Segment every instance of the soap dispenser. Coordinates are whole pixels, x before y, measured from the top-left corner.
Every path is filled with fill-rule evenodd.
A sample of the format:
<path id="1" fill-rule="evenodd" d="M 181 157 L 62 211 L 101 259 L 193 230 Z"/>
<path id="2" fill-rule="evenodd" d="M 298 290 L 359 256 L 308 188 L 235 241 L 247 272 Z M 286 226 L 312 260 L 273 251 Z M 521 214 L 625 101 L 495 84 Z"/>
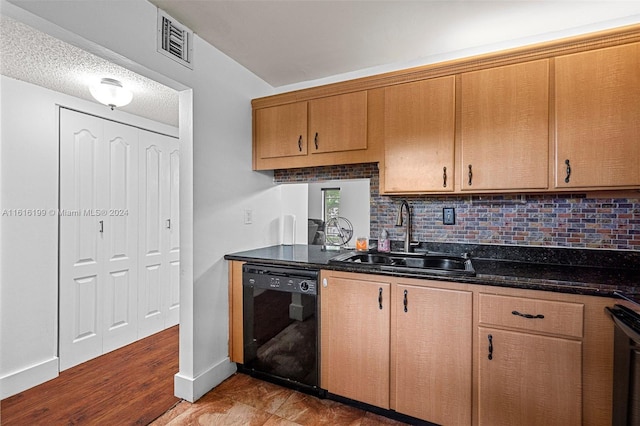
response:
<path id="1" fill-rule="evenodd" d="M 383 229 L 381 233 L 379 242 L 378 243 L 378 251 L 383 252 L 389 252 L 390 250 L 390 242 L 387 229 Z"/>

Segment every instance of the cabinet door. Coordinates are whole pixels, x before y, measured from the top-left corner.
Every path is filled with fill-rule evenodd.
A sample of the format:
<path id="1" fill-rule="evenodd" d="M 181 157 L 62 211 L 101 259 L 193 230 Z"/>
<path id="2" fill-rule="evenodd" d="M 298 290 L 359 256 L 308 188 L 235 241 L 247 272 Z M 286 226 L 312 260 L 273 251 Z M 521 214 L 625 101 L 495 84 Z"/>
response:
<path id="1" fill-rule="evenodd" d="M 472 292 L 405 285 L 394 286 L 395 324 L 393 331 L 395 335 L 395 385 L 396 411 L 438 424 L 455 425 L 471 425 L 472 355 Z"/>
<path id="2" fill-rule="evenodd" d="M 478 363 L 479 367 L 478 385 L 479 405 L 479 425 L 496 426 L 527 425 L 554 426 L 581 425 L 582 401 L 582 345 L 580 341 L 479 327 Z"/>
<path id="3" fill-rule="evenodd" d="M 455 120 L 455 76 L 446 77 L 392 86 L 385 88 L 384 151 L 384 192 L 453 192 Z"/>
<path id="4" fill-rule="evenodd" d="M 389 409 L 390 312 L 391 295 L 389 283 L 370 281 L 352 278 L 347 274 L 323 276 L 323 286 L 321 290 L 321 386 L 329 392 L 386 409 Z"/>
<path id="5" fill-rule="evenodd" d="M 289 104 L 255 110 L 255 148 L 260 159 L 307 155 L 307 101 Z"/>
<path id="6" fill-rule="evenodd" d="M 548 149 L 549 139 L 548 110 L 548 93 L 549 67 L 548 60 L 530 62 L 462 74 L 461 79 L 462 90 L 461 103 L 461 188 L 466 191 L 489 190 L 545 189 L 548 185 Z"/>
<path id="7" fill-rule="evenodd" d="M 625 45 L 559 57 L 555 59 L 556 142 L 556 179 L 555 184 L 556 188 L 591 187 L 615 187 L 640 185 L 640 99 L 640 43 Z"/>
<path id="8" fill-rule="evenodd" d="M 367 91 L 361 91 L 347 94 L 328 97 L 309 101 L 309 130 L 308 137 L 311 154 L 356 150 L 363 150 L 367 148 Z"/>

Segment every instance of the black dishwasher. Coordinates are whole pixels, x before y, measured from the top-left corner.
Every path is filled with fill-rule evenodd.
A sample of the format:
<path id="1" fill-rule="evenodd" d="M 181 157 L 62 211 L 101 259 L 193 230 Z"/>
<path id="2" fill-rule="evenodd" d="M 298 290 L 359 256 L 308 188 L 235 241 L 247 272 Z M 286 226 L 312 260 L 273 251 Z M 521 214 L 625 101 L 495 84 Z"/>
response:
<path id="1" fill-rule="evenodd" d="M 278 382 L 304 391 L 316 393 L 319 389 L 318 344 L 318 312 L 317 293 L 318 271 L 276 266 L 245 264 L 243 268 L 243 320 L 244 364 L 239 366 L 240 370 L 255 376 Z"/>

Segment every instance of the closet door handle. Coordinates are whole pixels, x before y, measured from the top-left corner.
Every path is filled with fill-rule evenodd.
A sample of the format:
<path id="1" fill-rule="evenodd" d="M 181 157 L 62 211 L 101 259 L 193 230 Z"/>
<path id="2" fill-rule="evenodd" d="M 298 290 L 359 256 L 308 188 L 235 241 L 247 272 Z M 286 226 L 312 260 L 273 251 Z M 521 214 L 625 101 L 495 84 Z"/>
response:
<path id="1" fill-rule="evenodd" d="M 379 309 L 383 309 L 382 301 L 382 297 L 383 289 L 381 288 L 379 288 L 379 292 L 378 299 Z"/>
<path id="2" fill-rule="evenodd" d="M 571 170 L 570 161 L 571 160 L 567 159 L 565 161 L 566 168 L 566 172 L 565 183 L 569 183 L 570 182 Z"/>
<path id="3" fill-rule="evenodd" d="M 99 222 L 99 232 L 102 233 L 104 232 L 104 222 L 105 221 L 101 220 Z"/>
<path id="4" fill-rule="evenodd" d="M 443 187 L 447 188 L 447 170 L 446 166 L 444 167 L 443 168 Z"/>
<path id="5" fill-rule="evenodd" d="M 166 227 L 167 229 L 171 229 L 171 219 L 167 219 L 166 222 Z"/>
<path id="6" fill-rule="evenodd" d="M 404 308 L 404 312 L 408 312 L 408 290 L 405 289 L 404 292 L 404 298 L 403 302 Z"/>
<path id="7" fill-rule="evenodd" d="M 468 166 L 468 186 L 472 186 L 472 179 L 473 175 L 472 170 L 472 166 L 470 163 Z"/>
<path id="8" fill-rule="evenodd" d="M 488 336 L 488 359 L 491 360 L 492 360 L 493 356 L 493 349 L 492 336 L 490 333 Z"/>
<path id="9" fill-rule="evenodd" d="M 299 152 L 302 152 L 302 135 L 300 135 L 298 140 L 298 144 Z"/>

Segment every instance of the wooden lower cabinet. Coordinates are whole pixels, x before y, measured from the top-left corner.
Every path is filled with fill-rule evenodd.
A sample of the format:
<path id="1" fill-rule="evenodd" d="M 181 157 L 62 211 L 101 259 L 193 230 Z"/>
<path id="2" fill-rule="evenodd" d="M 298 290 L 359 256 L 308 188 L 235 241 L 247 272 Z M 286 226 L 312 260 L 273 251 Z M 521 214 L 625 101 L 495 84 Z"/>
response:
<path id="1" fill-rule="evenodd" d="M 470 425 L 472 408 L 472 311 L 473 301 L 472 292 L 413 285 L 402 283 L 393 285 L 394 320 L 391 343 L 393 376 L 392 404 L 395 411 L 442 425 Z M 424 280 L 420 283 L 428 285 L 429 281 Z"/>
<path id="2" fill-rule="evenodd" d="M 334 394 L 383 408 L 389 409 L 389 384 L 391 284 L 374 275 L 352 274 L 329 271 L 323 271 L 321 278 L 322 284 L 320 291 L 321 297 L 321 387 Z"/>
<path id="3" fill-rule="evenodd" d="M 531 290 L 482 286 L 473 286 L 475 318 L 474 399 L 474 424 L 491 426 L 508 425 L 534 426 L 611 425 L 612 417 L 613 373 L 613 325 L 603 309 L 614 302 L 609 298 Z"/>
<path id="4" fill-rule="evenodd" d="M 321 387 L 334 394 L 436 423 L 447 425 L 471 425 L 472 397 L 472 292 L 429 287 L 429 283 L 443 285 L 443 283 L 424 280 L 398 280 L 397 278 L 329 271 L 323 271 L 321 293 Z"/>
<path id="5" fill-rule="evenodd" d="M 613 376 L 613 325 L 603 309 L 613 303 L 610 298 L 471 284 L 323 270 L 321 274 L 320 299 L 320 339 L 321 387 L 334 394 L 438 424 L 447 425 L 517 425 L 521 426 L 562 425 L 608 426 L 612 420 Z M 230 356 L 233 361 L 242 362 L 241 262 L 230 262 Z"/>
<path id="6" fill-rule="evenodd" d="M 477 351 L 478 373 L 478 424 L 491 426 L 508 425 L 582 425 L 582 366 L 585 304 L 577 300 L 557 300 L 557 297 L 540 292 L 534 295 L 529 293 L 505 295 L 480 292 L 478 296 L 478 342 Z"/>
<path id="7" fill-rule="evenodd" d="M 228 263 L 229 273 L 229 357 L 232 362 L 244 363 L 243 314 L 243 302 L 242 269 L 244 262 L 238 261 L 231 261 Z"/>
<path id="8" fill-rule="evenodd" d="M 582 403 L 582 342 L 574 340 L 480 327 L 479 331 L 478 362 L 479 373 L 478 382 L 478 424 L 489 426 L 533 425 L 548 426 L 556 425 L 560 426 L 581 425 Z"/>

